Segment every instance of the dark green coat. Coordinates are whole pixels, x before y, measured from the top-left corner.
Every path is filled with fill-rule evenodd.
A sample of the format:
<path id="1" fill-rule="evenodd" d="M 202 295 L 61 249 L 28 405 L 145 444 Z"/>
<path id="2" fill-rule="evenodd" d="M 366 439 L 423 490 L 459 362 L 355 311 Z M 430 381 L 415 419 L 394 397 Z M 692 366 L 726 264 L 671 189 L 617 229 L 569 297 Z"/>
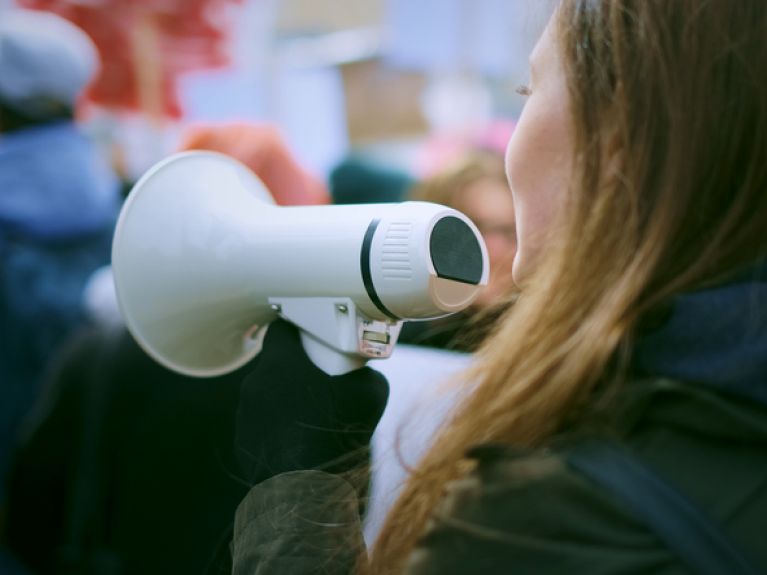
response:
<path id="1" fill-rule="evenodd" d="M 622 502 L 568 467 L 561 456 L 567 447 L 523 454 L 506 447 L 486 446 L 472 451 L 479 462 L 475 473 L 452 484 L 408 562 L 406 572 L 412 575 L 466 573 L 532 575 L 576 573 L 599 574 L 687 574 L 684 566 Z M 627 388 L 622 405 L 616 407 L 614 433 L 626 448 L 682 492 L 723 527 L 746 557 L 767 573 L 767 406 L 705 387 L 655 379 L 635 382 Z M 314 471 L 278 475 L 253 488 L 238 509 L 233 547 L 235 574 L 304 573 L 350 574 L 364 547 L 353 489 L 342 478 Z"/>

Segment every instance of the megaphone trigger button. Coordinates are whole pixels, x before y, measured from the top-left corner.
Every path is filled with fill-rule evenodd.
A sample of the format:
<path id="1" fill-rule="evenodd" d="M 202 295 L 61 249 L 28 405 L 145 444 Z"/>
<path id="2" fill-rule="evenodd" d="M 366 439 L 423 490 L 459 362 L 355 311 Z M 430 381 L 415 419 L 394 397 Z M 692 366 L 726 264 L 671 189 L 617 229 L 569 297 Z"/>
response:
<path id="1" fill-rule="evenodd" d="M 390 337 L 389 333 L 385 332 L 380 332 L 364 330 L 362 334 L 362 339 L 366 341 L 388 345 L 390 341 Z"/>

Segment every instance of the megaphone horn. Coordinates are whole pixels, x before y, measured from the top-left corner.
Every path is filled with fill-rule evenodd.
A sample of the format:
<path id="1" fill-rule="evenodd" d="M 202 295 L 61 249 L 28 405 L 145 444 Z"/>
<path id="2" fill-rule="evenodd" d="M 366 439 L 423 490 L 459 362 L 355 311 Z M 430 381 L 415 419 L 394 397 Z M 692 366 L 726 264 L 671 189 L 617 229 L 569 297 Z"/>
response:
<path id="1" fill-rule="evenodd" d="M 248 168 L 226 155 L 197 151 L 176 154 L 155 165 L 137 182 L 125 202 L 115 230 L 112 258 L 118 301 L 127 326 L 140 345 L 162 365 L 191 376 L 214 376 L 237 369 L 258 353 L 257 331 L 280 315 L 299 326 L 312 342 L 360 364 L 368 357 L 386 357 L 392 350 L 402 320 L 428 319 L 459 311 L 469 305 L 488 278 L 487 252 L 476 226 L 460 212 L 440 205 L 423 202 L 297 207 L 276 207 L 266 187 Z"/>

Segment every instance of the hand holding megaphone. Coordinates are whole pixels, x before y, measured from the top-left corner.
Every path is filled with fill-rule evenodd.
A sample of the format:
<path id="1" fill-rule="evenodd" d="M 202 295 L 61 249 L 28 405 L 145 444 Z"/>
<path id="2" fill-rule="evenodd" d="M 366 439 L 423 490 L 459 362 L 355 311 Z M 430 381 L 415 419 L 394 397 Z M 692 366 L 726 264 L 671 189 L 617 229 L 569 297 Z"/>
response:
<path id="1" fill-rule="evenodd" d="M 456 312 L 468 307 L 488 278 L 487 252 L 476 226 L 461 213 L 444 206 L 422 202 L 333 206 L 277 207 L 259 179 L 238 161 L 215 152 L 185 152 L 161 161 L 141 178 L 127 198 L 116 227 L 112 258 L 118 301 L 128 329 L 148 354 L 170 369 L 192 376 L 213 376 L 231 371 L 247 362 L 259 352 L 259 330 L 279 316 L 299 326 L 308 356 L 327 373 L 342 373 L 360 366 L 369 358 L 389 357 L 403 320 L 430 319 Z"/>
<path id="2" fill-rule="evenodd" d="M 276 474 L 307 469 L 318 469 L 335 474 L 348 472 L 363 467 L 370 457 L 367 447 L 386 406 L 389 390 L 386 378 L 380 373 L 368 367 L 337 375 L 325 374 L 303 351 L 297 328 L 284 321 L 278 320 L 271 323 L 261 352 L 241 384 L 236 420 L 235 446 L 237 459 L 246 480 L 251 484 L 256 484 Z"/>

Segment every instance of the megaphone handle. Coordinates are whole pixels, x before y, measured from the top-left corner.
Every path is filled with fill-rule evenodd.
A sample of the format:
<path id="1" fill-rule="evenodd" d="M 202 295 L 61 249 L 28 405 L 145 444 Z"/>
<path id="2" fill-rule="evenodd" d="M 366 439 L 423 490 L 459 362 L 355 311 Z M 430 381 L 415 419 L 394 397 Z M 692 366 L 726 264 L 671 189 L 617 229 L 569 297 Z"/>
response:
<path id="1" fill-rule="evenodd" d="M 362 367 L 367 363 L 368 359 L 358 354 L 349 354 L 341 352 L 331 347 L 301 328 L 300 333 L 302 343 L 307 354 L 314 364 L 330 376 L 341 375 Z"/>

